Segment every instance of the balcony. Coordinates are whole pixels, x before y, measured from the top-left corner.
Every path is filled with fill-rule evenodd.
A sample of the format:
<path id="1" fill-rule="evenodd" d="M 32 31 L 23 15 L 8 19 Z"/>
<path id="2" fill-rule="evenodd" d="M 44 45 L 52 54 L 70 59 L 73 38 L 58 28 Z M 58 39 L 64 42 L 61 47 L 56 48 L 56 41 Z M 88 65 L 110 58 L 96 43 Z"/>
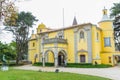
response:
<path id="1" fill-rule="evenodd" d="M 50 39 L 45 39 L 43 42 L 43 44 L 56 43 L 60 43 L 67 44 L 67 39 L 55 38 L 48 38 Z"/>

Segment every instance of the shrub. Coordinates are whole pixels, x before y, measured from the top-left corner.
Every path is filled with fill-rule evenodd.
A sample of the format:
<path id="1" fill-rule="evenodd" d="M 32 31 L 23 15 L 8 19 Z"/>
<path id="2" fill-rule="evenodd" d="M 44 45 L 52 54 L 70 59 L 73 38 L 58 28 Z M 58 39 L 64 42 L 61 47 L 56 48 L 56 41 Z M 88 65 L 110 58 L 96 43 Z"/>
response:
<path id="1" fill-rule="evenodd" d="M 36 66 L 42 66 L 42 62 L 37 62 L 32 65 Z M 54 66 L 54 63 L 45 63 L 45 66 Z"/>
<path id="2" fill-rule="evenodd" d="M 100 64 L 94 65 L 91 63 L 67 63 L 67 66 L 65 67 L 69 67 L 82 68 L 105 68 L 112 67 L 112 65 Z"/>

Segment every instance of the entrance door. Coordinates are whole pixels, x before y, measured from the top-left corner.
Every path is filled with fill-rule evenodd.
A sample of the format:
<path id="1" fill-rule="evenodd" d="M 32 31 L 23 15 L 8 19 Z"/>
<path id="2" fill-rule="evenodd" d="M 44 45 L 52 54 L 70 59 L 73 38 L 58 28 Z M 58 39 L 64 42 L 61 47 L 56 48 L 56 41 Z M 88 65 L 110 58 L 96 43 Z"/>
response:
<path id="1" fill-rule="evenodd" d="M 58 58 L 58 65 L 61 66 L 61 55 L 59 55 Z"/>
<path id="2" fill-rule="evenodd" d="M 63 54 L 59 54 L 58 57 L 58 65 L 60 66 L 64 66 L 64 55 Z"/>
<path id="3" fill-rule="evenodd" d="M 85 63 L 85 55 L 80 55 L 80 62 Z"/>

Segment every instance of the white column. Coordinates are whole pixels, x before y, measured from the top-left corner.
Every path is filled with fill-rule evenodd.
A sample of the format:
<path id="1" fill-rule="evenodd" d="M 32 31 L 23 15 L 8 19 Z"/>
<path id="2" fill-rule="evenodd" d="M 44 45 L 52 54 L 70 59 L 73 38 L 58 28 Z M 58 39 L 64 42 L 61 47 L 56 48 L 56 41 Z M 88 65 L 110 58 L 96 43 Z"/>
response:
<path id="1" fill-rule="evenodd" d="M 55 64 L 54 63 L 55 67 L 58 67 L 58 58 L 59 57 L 55 56 L 55 62 L 54 60 Z"/>
<path id="2" fill-rule="evenodd" d="M 45 57 L 43 52 L 42 55 L 43 53 L 42 58 L 42 62 L 44 68 L 45 66 Z"/>

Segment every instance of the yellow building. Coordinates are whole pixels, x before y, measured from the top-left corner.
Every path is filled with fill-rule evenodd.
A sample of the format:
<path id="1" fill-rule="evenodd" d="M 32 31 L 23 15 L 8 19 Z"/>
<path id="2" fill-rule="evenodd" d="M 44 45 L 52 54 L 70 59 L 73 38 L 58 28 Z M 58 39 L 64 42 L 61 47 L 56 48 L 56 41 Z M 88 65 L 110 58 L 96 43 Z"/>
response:
<path id="1" fill-rule="evenodd" d="M 45 65 L 45 63 L 54 63 L 55 67 L 65 65 L 68 63 L 83 63 L 102 64 L 107 64 L 114 65 L 118 63 L 119 60 L 120 62 L 120 52 L 116 51 L 115 48 L 114 42 L 113 27 L 113 22 L 107 15 L 107 9 L 103 9 L 103 15 L 102 19 L 98 24 L 99 26 L 89 23 L 81 24 L 77 24 L 77 21 L 75 17 L 74 16 L 73 25 L 71 26 L 55 30 L 47 28 L 43 23 L 40 24 L 37 29 L 37 34 L 32 34 L 30 39 L 29 42 L 29 51 L 28 57 L 29 61 L 32 61 L 32 63 L 37 62 L 42 62 L 44 67 Z"/>

